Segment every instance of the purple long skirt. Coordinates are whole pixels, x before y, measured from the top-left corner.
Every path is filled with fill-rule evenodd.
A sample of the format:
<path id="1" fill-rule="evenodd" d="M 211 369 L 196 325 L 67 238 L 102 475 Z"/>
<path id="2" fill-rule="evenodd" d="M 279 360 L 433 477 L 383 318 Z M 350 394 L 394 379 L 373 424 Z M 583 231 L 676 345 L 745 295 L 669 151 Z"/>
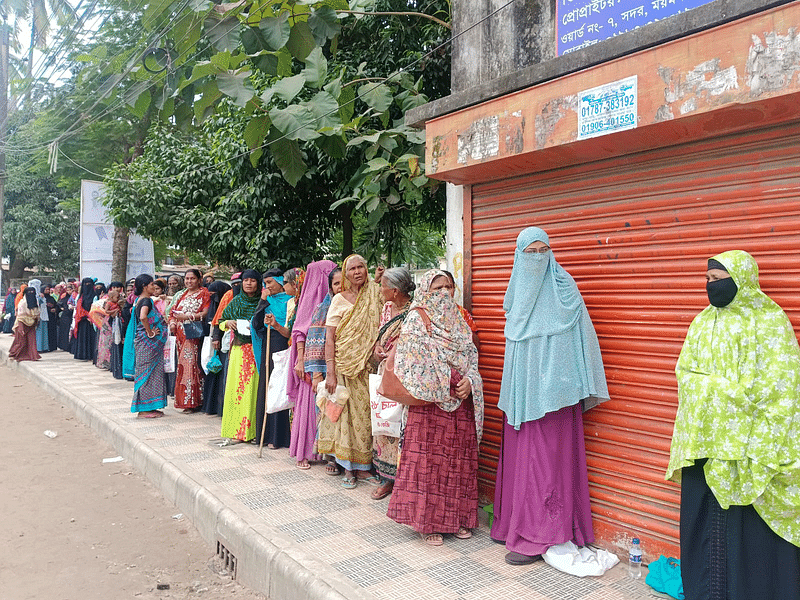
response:
<path id="1" fill-rule="evenodd" d="M 594 541 L 592 525 L 581 408 L 579 403 L 547 414 L 539 420 L 523 423 L 517 431 L 505 421 L 495 490 L 494 515 L 491 538 L 505 542 L 507 550 L 530 556 L 543 554 L 550 546 L 571 541 L 581 547 Z"/>
<path id="2" fill-rule="evenodd" d="M 298 388 L 291 429 L 291 436 L 289 450 L 289 455 L 296 458 L 298 462 L 305 459 L 310 461 L 323 459 L 320 455 L 313 453 L 317 434 L 316 398 L 311 385 L 305 381 L 300 381 Z"/>

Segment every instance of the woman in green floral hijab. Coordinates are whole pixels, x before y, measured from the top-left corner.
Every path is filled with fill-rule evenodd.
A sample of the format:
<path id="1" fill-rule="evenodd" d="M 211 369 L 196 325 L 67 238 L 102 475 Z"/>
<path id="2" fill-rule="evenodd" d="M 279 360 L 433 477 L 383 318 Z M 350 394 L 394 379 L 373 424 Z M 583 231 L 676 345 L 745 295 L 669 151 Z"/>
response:
<path id="1" fill-rule="evenodd" d="M 679 390 L 679 402 L 666 478 L 682 483 L 680 534 L 684 590 L 687 600 L 706 599 L 749 600 L 758 598 L 788 600 L 800 599 L 800 382 L 800 349 L 790 322 L 783 310 L 759 289 L 758 266 L 750 254 L 735 249 L 716 256 L 708 261 L 707 290 L 711 304 L 693 319 L 676 367 Z"/>

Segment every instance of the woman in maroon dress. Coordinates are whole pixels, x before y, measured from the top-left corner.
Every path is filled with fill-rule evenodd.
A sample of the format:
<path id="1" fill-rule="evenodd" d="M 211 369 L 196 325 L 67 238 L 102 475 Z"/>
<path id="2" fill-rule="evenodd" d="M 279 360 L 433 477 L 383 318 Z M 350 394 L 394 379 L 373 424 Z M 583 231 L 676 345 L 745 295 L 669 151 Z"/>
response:
<path id="1" fill-rule="evenodd" d="M 412 526 L 429 545 L 440 546 L 443 542 L 442 534 L 451 533 L 461 539 L 469 538 L 478 523 L 478 491 L 477 487 L 478 449 L 483 423 L 483 386 L 478 370 L 478 354 L 469 329 L 453 299 L 448 292 L 449 280 L 442 271 L 432 270 L 425 274 L 418 288 L 417 296 L 404 321 L 398 341 L 395 359 L 395 372 L 404 386 L 414 397 L 425 401 L 424 405 L 409 407 L 406 425 L 402 435 L 400 462 L 387 515 L 397 522 Z"/>
<path id="2" fill-rule="evenodd" d="M 17 361 L 37 360 L 41 358 L 37 350 L 36 329 L 40 320 L 40 311 L 36 288 L 28 287 L 16 308 L 16 320 L 13 328 L 14 334 L 14 340 L 9 351 L 9 357 Z"/>

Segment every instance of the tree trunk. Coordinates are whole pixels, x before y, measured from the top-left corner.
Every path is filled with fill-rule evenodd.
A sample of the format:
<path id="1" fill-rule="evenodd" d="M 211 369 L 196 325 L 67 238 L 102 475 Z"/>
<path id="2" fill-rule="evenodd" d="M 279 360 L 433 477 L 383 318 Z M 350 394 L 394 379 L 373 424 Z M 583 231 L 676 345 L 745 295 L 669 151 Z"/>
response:
<path id="1" fill-rule="evenodd" d="M 351 207 L 345 204 L 340 207 L 340 213 L 342 218 L 343 238 L 343 254 L 342 259 L 344 260 L 348 256 L 353 253 L 353 227 Z"/>
<path id="2" fill-rule="evenodd" d="M 127 264 L 129 233 L 129 229 L 115 226 L 114 231 L 114 235 L 112 249 L 112 281 L 118 281 L 125 282 L 127 279 Z"/>
<path id="3" fill-rule="evenodd" d="M 31 265 L 26 262 L 21 256 L 15 255 L 11 261 L 9 268 L 9 282 L 13 279 L 17 280 L 25 278 L 25 269 Z"/>

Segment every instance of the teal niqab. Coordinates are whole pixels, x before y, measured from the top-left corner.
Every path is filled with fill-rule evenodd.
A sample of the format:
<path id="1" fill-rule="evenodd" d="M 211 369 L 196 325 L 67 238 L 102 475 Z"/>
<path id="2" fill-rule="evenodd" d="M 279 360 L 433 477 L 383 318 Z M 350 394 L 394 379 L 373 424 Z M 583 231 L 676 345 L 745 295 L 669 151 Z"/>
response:
<path id="1" fill-rule="evenodd" d="M 550 245 L 548 235 L 538 227 L 529 227 L 518 235 L 513 268 L 503 305 L 506 316 L 505 336 L 506 344 L 503 376 L 498 406 L 506 415 L 509 424 L 517 430 L 522 423 L 539 419 L 546 414 L 583 401 L 585 411 L 609 398 L 598 340 L 586 307 L 574 280 L 558 263 L 552 253 L 525 253 L 525 248 L 537 241 Z"/>

